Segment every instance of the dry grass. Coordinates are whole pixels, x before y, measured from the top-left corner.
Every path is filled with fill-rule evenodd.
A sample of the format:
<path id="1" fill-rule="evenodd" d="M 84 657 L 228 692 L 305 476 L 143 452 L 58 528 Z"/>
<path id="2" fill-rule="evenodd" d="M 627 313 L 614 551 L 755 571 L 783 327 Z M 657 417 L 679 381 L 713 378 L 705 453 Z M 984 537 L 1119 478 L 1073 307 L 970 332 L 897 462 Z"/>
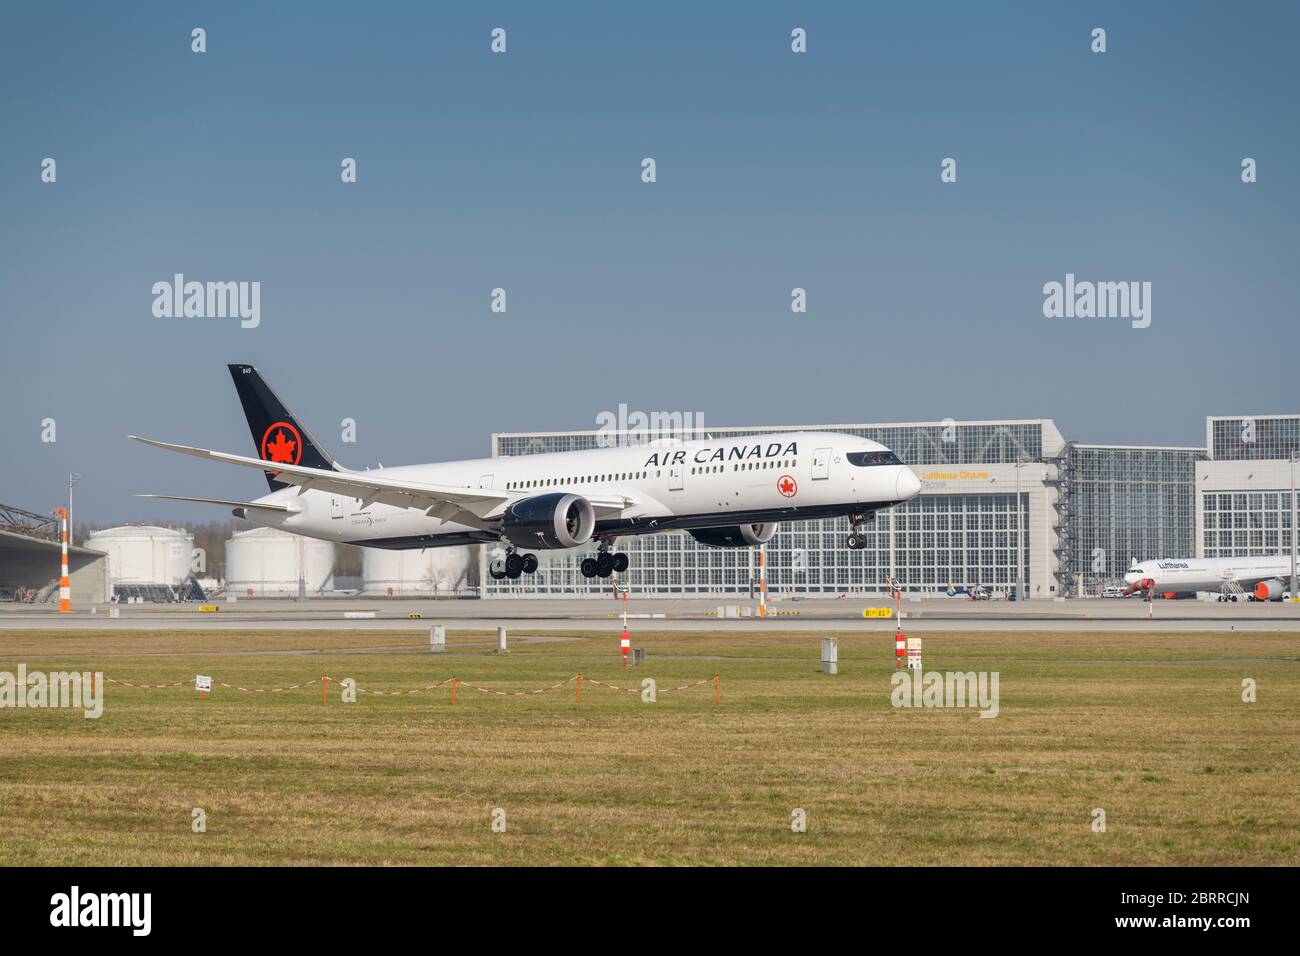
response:
<path id="1" fill-rule="evenodd" d="M 840 638 L 841 675 L 820 675 L 816 634 L 643 633 L 634 640 L 651 658 L 640 672 L 618 666 L 616 634 L 514 646 L 509 656 L 489 654 L 487 635 L 452 631 L 448 656 L 438 658 L 411 632 L 162 634 L 92 631 L 0 634 L 0 669 L 101 669 L 112 677 L 159 682 L 201 673 L 248 686 L 272 687 L 329 674 L 378 689 L 411 688 L 451 675 L 507 690 L 533 689 L 581 673 L 622 684 L 650 675 L 662 688 L 721 673 L 722 704 L 715 704 L 711 686 L 661 696 L 656 704 L 589 685 L 534 697 L 502 698 L 462 689 L 454 707 L 447 689 L 412 697 L 320 700 L 319 687 L 256 697 L 222 689 L 201 703 L 190 689 L 146 690 L 110 685 L 100 721 L 69 711 L 0 710 L 0 864 L 479 864 L 628 863 L 679 864 L 1295 864 L 1300 857 L 1300 634 L 926 634 L 926 670 L 999 670 L 1002 713 L 989 721 L 969 711 L 891 708 L 892 634 Z M 1241 702 L 1241 680 L 1258 680 L 1258 703 Z M 790 832 L 794 807 L 808 811 L 808 833 Z M 207 810 L 207 833 L 190 832 L 194 807 Z M 1090 830 L 1094 807 L 1107 811 L 1107 833 Z M 505 809 L 508 832 L 492 833 L 491 812 Z"/>

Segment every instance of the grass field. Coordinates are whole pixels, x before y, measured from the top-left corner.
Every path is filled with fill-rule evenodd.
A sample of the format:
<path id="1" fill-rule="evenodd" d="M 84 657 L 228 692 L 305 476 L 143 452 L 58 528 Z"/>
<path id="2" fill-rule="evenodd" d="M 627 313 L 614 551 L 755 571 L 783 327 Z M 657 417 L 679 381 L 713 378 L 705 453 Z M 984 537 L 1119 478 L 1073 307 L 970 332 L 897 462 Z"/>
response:
<path id="1" fill-rule="evenodd" d="M 89 721 L 73 710 L 0 710 L 0 864 L 1291 864 L 1300 861 L 1300 634 L 925 634 L 925 670 L 999 671 L 1000 714 L 983 720 L 973 710 L 892 708 L 893 634 L 840 636 L 840 675 L 819 674 L 819 637 L 801 633 L 644 633 L 633 637 L 649 656 L 641 669 L 620 667 L 616 634 L 521 644 L 513 633 L 510 655 L 491 654 L 489 635 L 452 631 L 447 655 L 437 657 L 411 632 L 165 634 L 89 631 L 0 634 L 0 670 L 101 670 L 111 678 L 160 683 L 204 673 L 226 683 L 268 688 L 331 676 L 374 689 L 412 689 L 451 676 L 501 690 L 533 690 L 578 674 L 626 686 L 653 676 L 661 689 L 656 703 L 587 683 L 528 697 L 497 697 L 461 687 L 453 706 L 449 686 L 418 695 L 340 701 L 337 684 L 322 704 L 319 684 L 277 694 L 246 694 L 222 688 L 200 702 L 189 685 L 162 690 L 108 685 L 103 718 Z M 715 675 L 721 676 L 721 703 L 710 684 L 671 694 L 662 690 Z M 1243 678 L 1257 680 L 1258 702 L 1241 701 Z M 793 809 L 807 811 L 807 833 L 791 832 Z M 207 813 L 206 833 L 190 832 L 194 807 Z M 1106 811 L 1106 833 L 1093 832 L 1093 808 Z M 505 811 L 506 833 L 492 832 L 493 809 Z"/>

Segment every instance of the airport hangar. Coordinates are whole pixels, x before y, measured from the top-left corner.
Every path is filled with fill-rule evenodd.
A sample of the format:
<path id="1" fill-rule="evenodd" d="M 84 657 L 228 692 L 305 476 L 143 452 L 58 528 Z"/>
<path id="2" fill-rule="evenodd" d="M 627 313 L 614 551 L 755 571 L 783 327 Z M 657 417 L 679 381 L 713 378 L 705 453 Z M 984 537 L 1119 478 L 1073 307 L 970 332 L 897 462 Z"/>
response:
<path id="1" fill-rule="evenodd" d="M 0 600 L 13 600 L 23 591 L 31 592 L 39 602 L 57 601 L 61 564 L 61 541 L 58 522 L 51 518 L 6 505 L 0 505 Z M 70 596 L 73 605 L 106 602 L 112 593 L 108 555 L 104 552 L 84 547 L 68 546 Z"/>
<path id="2" fill-rule="evenodd" d="M 865 549 L 847 549 L 847 518 L 781 524 L 765 551 L 767 587 L 776 594 L 881 593 L 892 579 L 908 593 L 923 594 L 979 585 L 996 592 L 1012 592 L 1018 577 L 1017 544 L 1023 527 L 1022 574 L 1028 599 L 1096 595 L 1105 584 L 1120 583 L 1133 558 L 1275 554 L 1291 549 L 1291 457 L 1300 453 L 1300 415 L 1208 417 L 1206 447 L 1105 445 L 1067 441 L 1052 420 L 944 421 L 922 423 L 711 428 L 653 432 L 580 431 L 492 434 L 493 457 L 588 449 L 613 443 L 638 444 L 661 438 L 739 438 L 758 433 L 792 430 L 841 432 L 875 440 L 894 450 L 922 478 L 922 493 L 905 505 L 880 512 L 869 527 Z M 701 545 L 684 532 L 620 538 L 618 548 L 629 553 L 632 567 L 617 580 L 633 593 L 673 595 L 756 594 L 759 586 L 757 548 L 717 549 Z M 583 578 L 577 565 L 587 551 L 539 553 L 539 572 L 516 580 L 492 581 L 485 568 L 498 549 L 481 548 L 479 573 L 483 596 L 609 595 L 611 583 Z"/>

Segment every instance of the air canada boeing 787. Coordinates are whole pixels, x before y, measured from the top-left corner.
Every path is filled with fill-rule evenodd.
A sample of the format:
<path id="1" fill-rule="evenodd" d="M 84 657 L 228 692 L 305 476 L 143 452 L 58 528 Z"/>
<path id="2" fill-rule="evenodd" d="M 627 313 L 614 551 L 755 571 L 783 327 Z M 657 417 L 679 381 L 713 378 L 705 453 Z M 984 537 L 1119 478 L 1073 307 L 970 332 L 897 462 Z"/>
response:
<path id="1" fill-rule="evenodd" d="M 251 365 L 229 365 L 255 443 L 257 458 L 132 437 L 149 445 L 264 472 L 271 493 L 250 501 L 159 495 L 142 496 L 231 507 L 238 518 L 302 535 L 370 547 L 410 549 L 485 543 L 505 545 L 506 557 L 491 567 L 493 578 L 515 578 L 537 570 L 536 550 L 594 548 L 580 565 L 587 578 L 627 570 L 628 556 L 613 549 L 618 537 L 682 529 L 709 547 L 747 547 L 769 542 L 780 522 L 847 516 L 851 524 L 848 547 L 862 547 L 864 530 L 876 511 L 907 501 L 921 489 L 920 480 L 890 450 L 874 441 L 836 433 L 786 432 L 716 440 L 665 441 L 579 451 L 456 461 L 352 471 L 334 462 Z"/>

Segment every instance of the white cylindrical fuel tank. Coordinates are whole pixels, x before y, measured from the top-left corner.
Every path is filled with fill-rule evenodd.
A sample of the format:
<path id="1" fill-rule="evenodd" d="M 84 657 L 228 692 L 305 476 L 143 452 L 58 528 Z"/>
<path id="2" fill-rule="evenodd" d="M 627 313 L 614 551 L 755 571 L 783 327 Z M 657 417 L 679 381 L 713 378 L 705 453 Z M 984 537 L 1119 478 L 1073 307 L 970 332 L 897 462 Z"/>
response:
<path id="1" fill-rule="evenodd" d="M 395 550 L 372 548 L 364 548 L 362 566 L 364 593 L 397 596 L 423 596 L 453 593 L 465 585 L 471 562 L 471 548 L 462 546 L 416 550 Z"/>
<path id="2" fill-rule="evenodd" d="M 227 542 L 225 568 L 227 593 L 241 597 L 250 596 L 298 596 L 300 575 L 305 583 L 305 592 L 308 596 L 333 589 L 334 546 L 332 542 L 297 535 L 272 528 L 261 527 L 235 533 Z"/>
<path id="3" fill-rule="evenodd" d="M 86 542 L 86 547 L 108 553 L 110 581 L 114 585 L 149 585 L 178 586 L 190 574 L 194 540 L 193 535 L 184 530 L 145 525 L 117 527 L 92 532 Z"/>

